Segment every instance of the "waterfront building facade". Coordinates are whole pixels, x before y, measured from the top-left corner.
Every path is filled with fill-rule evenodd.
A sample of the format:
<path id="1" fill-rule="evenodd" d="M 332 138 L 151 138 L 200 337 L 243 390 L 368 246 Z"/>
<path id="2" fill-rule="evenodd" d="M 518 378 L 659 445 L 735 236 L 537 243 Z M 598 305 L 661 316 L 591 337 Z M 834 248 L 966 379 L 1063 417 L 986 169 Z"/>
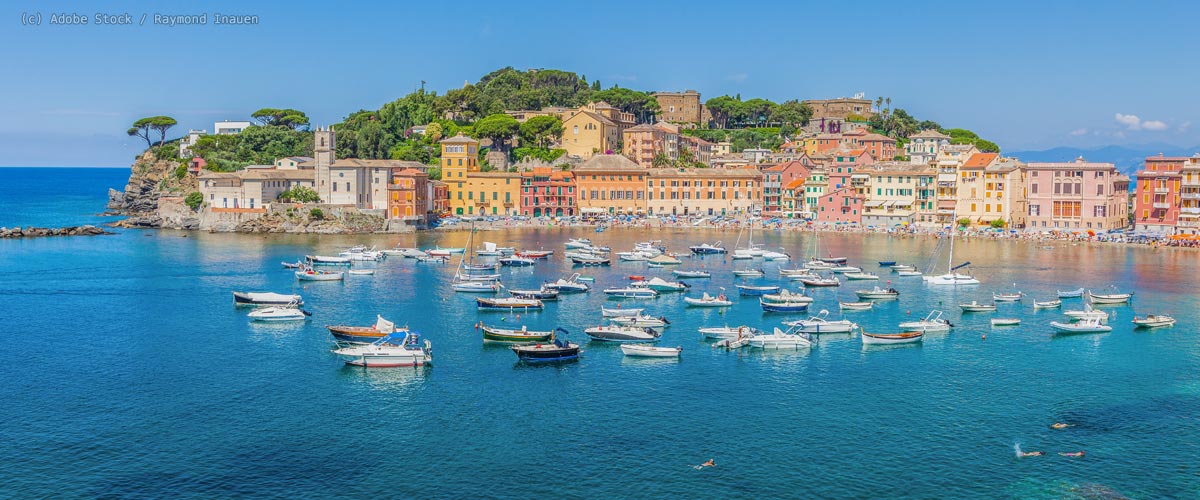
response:
<path id="1" fill-rule="evenodd" d="M 1200 234 L 1200 152 L 1187 159 L 1181 170 L 1180 206 L 1176 229 L 1177 234 L 1195 235 Z"/>
<path id="2" fill-rule="evenodd" d="M 648 214 L 667 215 L 722 215 L 743 214 L 762 207 L 762 186 L 763 174 L 754 167 L 737 169 L 676 168 L 664 168 L 650 169 L 647 184 L 646 206 Z"/>
<path id="3" fill-rule="evenodd" d="M 646 210 L 646 195 L 648 171 L 623 155 L 609 154 L 597 154 L 573 170 L 578 196 L 579 213 L 583 215 L 594 214 L 644 214 Z"/>
<path id="4" fill-rule="evenodd" d="M 1182 198 L 1183 169 L 1188 157 L 1167 157 L 1161 154 L 1145 158 L 1144 168 L 1136 174 L 1136 194 L 1134 202 L 1134 221 L 1135 229 L 1141 232 L 1163 235 L 1174 234 L 1179 217 Z"/>
<path id="5" fill-rule="evenodd" d="M 532 217 L 549 216 L 560 217 L 577 215 L 576 194 L 576 186 L 572 172 L 546 166 L 547 167 L 534 167 L 521 173 L 521 214 Z"/>
<path id="6" fill-rule="evenodd" d="M 1032 162 L 1025 165 L 1025 193 L 1027 204 L 1026 228 L 1033 230 L 1082 232 L 1089 231 L 1107 231 L 1124 228 L 1127 224 L 1129 179 L 1119 174 L 1112 163 L 1087 162 L 1082 157 L 1070 162 L 1046 163 Z"/>
<path id="7" fill-rule="evenodd" d="M 448 210 L 454 215 L 465 215 L 474 211 L 473 204 L 467 195 L 473 191 L 468 185 L 468 175 L 480 172 L 480 166 L 478 162 L 478 155 L 479 141 L 460 133 L 455 136 L 440 140 L 441 152 L 440 165 L 442 169 L 442 182 L 446 183 L 448 191 Z"/>
<path id="8" fill-rule="evenodd" d="M 404 221 L 405 224 L 420 228 L 428 227 L 433 206 L 429 198 L 428 174 L 420 170 L 412 168 L 393 168 L 391 174 L 391 180 L 388 186 L 388 201 L 387 218 Z"/>

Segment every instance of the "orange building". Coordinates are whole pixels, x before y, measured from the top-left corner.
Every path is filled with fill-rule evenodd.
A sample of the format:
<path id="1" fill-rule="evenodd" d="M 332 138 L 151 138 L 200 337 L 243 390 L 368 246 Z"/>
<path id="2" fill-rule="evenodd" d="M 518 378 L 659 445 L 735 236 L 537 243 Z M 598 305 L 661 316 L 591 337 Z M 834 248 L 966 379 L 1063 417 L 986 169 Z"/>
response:
<path id="1" fill-rule="evenodd" d="M 582 215 L 603 213 L 612 214 L 630 214 L 645 213 L 646 209 L 647 169 L 641 167 L 628 158 L 622 155 L 597 154 L 573 170 L 578 194 L 578 205 Z"/>
<path id="2" fill-rule="evenodd" d="M 388 218 L 404 220 L 408 224 L 423 227 L 428 224 L 431 205 L 428 199 L 429 194 L 428 175 L 414 168 L 394 168 L 391 172 L 391 181 L 388 186 Z"/>

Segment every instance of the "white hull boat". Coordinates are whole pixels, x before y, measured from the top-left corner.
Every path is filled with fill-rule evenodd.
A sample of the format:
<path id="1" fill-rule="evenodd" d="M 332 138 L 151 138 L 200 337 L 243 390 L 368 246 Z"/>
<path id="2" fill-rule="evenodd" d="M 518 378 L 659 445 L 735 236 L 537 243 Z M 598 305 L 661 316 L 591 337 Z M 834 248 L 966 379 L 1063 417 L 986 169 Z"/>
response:
<path id="1" fill-rule="evenodd" d="M 346 273 L 353 276 L 371 276 L 375 274 L 375 270 L 365 269 L 351 269 Z"/>
<path id="2" fill-rule="evenodd" d="M 680 358 L 682 347 L 658 347 L 636 344 L 623 344 L 620 347 L 625 356 L 634 357 L 661 358 Z"/>
<path id="3" fill-rule="evenodd" d="M 604 292 L 608 297 L 621 298 L 650 299 L 656 298 L 658 294 L 656 291 L 646 288 L 624 287 L 626 288 L 613 288 L 605 289 Z"/>
<path id="4" fill-rule="evenodd" d="M 424 341 L 424 346 L 420 346 L 418 334 L 408 333 L 402 339 L 398 339 L 393 336 L 387 336 L 374 343 L 345 346 L 332 351 L 337 355 L 348 365 L 367 367 L 417 367 L 431 363 L 431 348 L 428 341 Z"/>
<path id="5" fill-rule="evenodd" d="M 862 272 L 850 272 L 843 275 L 846 279 L 851 280 L 880 280 L 879 276 L 875 274 Z"/>
<path id="6" fill-rule="evenodd" d="M 739 277 L 761 277 L 765 275 L 763 271 L 759 269 L 745 269 L 743 270 L 737 270 L 733 271 L 733 275 Z"/>
<path id="7" fill-rule="evenodd" d="M 877 286 L 871 290 L 859 290 L 855 292 L 860 299 L 883 300 L 894 299 L 898 298 L 900 292 L 893 288 L 883 289 Z"/>
<path id="8" fill-rule="evenodd" d="M 874 302 L 839 302 L 839 308 L 844 311 L 856 311 L 869 310 L 873 308 Z"/>
<path id="9" fill-rule="evenodd" d="M 995 318 L 990 320 L 991 327 L 1006 326 L 1015 326 L 1020 324 L 1020 318 Z"/>
<path id="10" fill-rule="evenodd" d="M 921 320 L 901 323 L 898 326 L 901 330 L 906 331 L 938 332 L 948 332 L 953 325 L 949 321 L 942 318 L 942 311 L 933 310 Z"/>
<path id="11" fill-rule="evenodd" d="M 993 300 L 996 302 L 1018 302 L 1022 300 L 1023 296 L 1023 292 L 1018 292 L 1014 293 L 993 293 Z"/>
<path id="12" fill-rule="evenodd" d="M 842 274 L 849 273 L 861 273 L 862 269 L 858 267 L 848 266 L 841 266 L 830 269 L 831 272 L 836 273 Z"/>
<path id="13" fill-rule="evenodd" d="M 1164 315 L 1150 315 L 1141 318 L 1135 317 L 1131 322 L 1138 328 L 1154 328 L 1172 326 L 1177 322 L 1173 317 Z"/>
<path id="14" fill-rule="evenodd" d="M 457 292 L 470 293 L 493 293 L 498 290 L 498 286 L 495 282 L 481 281 L 465 281 L 452 284 L 452 289 Z"/>
<path id="15" fill-rule="evenodd" d="M 619 309 L 612 309 L 602 308 L 602 317 L 609 318 L 631 317 L 640 315 L 645 310 L 641 308 Z"/>
<path id="16" fill-rule="evenodd" d="M 1102 323 L 1099 319 L 1093 318 L 1070 323 L 1056 322 L 1051 322 L 1050 326 L 1055 329 L 1058 333 L 1104 333 L 1112 331 L 1112 327 Z"/>
<path id="17" fill-rule="evenodd" d="M 924 281 L 930 285 L 949 286 L 976 285 L 981 283 L 979 280 L 971 276 L 957 273 L 950 273 L 936 276 L 925 276 Z"/>
<path id="18" fill-rule="evenodd" d="M 858 325 L 850 321 L 845 319 L 833 321 L 827 319 L 829 311 L 825 310 L 821 310 L 817 315 L 806 319 L 786 322 L 784 324 L 795 328 L 795 331 L 803 333 L 818 334 L 850 333 L 857 329 Z"/>
<path id="19" fill-rule="evenodd" d="M 728 307 L 732 305 L 732 302 L 726 299 L 725 295 L 719 295 L 715 298 L 706 293 L 705 292 L 701 298 L 685 297 L 683 299 L 689 306 L 700 307 Z"/>
<path id="20" fill-rule="evenodd" d="M 905 271 L 900 271 L 896 274 L 901 277 L 907 277 L 924 276 L 920 271 L 910 270 Z"/>
<path id="21" fill-rule="evenodd" d="M 918 343 L 923 340 L 925 333 L 920 331 L 913 332 L 905 332 L 893 334 L 873 334 L 865 332 L 861 332 L 862 342 L 865 345 L 889 345 Z"/>
<path id="22" fill-rule="evenodd" d="M 655 277 L 648 280 L 631 283 L 630 286 L 635 287 L 642 287 L 661 292 L 675 292 L 686 291 L 690 286 L 681 282 L 671 282 Z"/>
<path id="23" fill-rule="evenodd" d="M 296 278 L 301 281 L 340 281 L 344 279 L 344 272 L 332 272 L 320 271 L 309 268 L 307 269 L 295 272 Z"/>
<path id="24" fill-rule="evenodd" d="M 782 331 L 778 328 L 775 328 L 772 334 L 765 334 L 755 335 L 749 338 L 748 346 L 763 349 L 801 349 L 811 347 L 813 343 L 812 339 L 806 335 L 794 331 L 797 329 L 791 329 L 787 332 Z"/>
<path id="25" fill-rule="evenodd" d="M 1060 298 L 1078 298 L 1082 297 L 1085 292 L 1085 288 L 1080 288 L 1070 291 L 1057 291 L 1057 296 Z"/>
<path id="26" fill-rule="evenodd" d="M 233 292 L 235 305 L 240 306 L 283 306 L 295 303 L 300 305 L 304 304 L 301 295 L 282 294 L 268 292 Z"/>
<path id="27" fill-rule="evenodd" d="M 248 314 L 249 319 L 253 321 L 264 322 L 304 321 L 308 315 L 302 310 L 296 307 L 267 307 L 254 310 Z"/>
<path id="28" fill-rule="evenodd" d="M 733 327 L 727 326 L 722 327 L 715 327 L 701 328 L 698 330 L 705 339 L 735 339 L 746 338 L 761 333 L 756 329 L 746 326 Z"/>
<path id="29" fill-rule="evenodd" d="M 993 304 L 984 304 L 973 301 L 970 303 L 959 304 L 961 309 L 966 312 L 992 312 L 996 311 L 996 306 Z"/>
<path id="30" fill-rule="evenodd" d="M 652 330 L 647 328 L 619 326 L 599 326 L 584 330 L 584 333 L 594 340 L 609 342 L 654 342 L 658 340 L 660 335 Z"/>
<path id="31" fill-rule="evenodd" d="M 800 279 L 799 281 L 807 287 L 836 287 L 841 285 L 840 281 L 836 278 L 818 278 L 814 279 Z"/>
<path id="32" fill-rule="evenodd" d="M 348 265 L 351 263 L 351 259 L 347 257 L 337 256 L 309 255 L 305 257 L 307 261 L 315 265 Z"/>
<path id="33" fill-rule="evenodd" d="M 1130 301 L 1133 294 L 1096 294 L 1088 291 L 1086 295 L 1093 304 L 1120 304 L 1127 303 Z"/>
<path id="34" fill-rule="evenodd" d="M 1039 302 L 1034 301 L 1034 309 L 1046 309 L 1059 308 L 1062 304 L 1061 300 L 1051 300 L 1053 301 Z"/>
<path id="35" fill-rule="evenodd" d="M 637 316 L 630 316 L 611 318 L 610 321 L 616 325 L 643 328 L 648 328 L 660 332 L 670 326 L 670 322 L 663 317 L 657 318 L 650 316 L 639 315 Z"/>
<path id="36" fill-rule="evenodd" d="M 685 270 L 675 269 L 677 270 L 672 270 L 672 274 L 678 277 L 683 278 L 711 278 L 711 273 L 704 271 L 689 270 Z"/>

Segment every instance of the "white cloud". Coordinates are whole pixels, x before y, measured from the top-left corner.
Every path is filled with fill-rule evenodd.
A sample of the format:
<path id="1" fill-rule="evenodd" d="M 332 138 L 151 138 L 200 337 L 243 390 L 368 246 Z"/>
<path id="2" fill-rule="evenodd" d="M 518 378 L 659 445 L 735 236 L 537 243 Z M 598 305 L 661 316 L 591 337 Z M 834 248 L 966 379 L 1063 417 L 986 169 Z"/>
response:
<path id="1" fill-rule="evenodd" d="M 1089 131 L 1087 128 L 1080 128 L 1069 132 L 1069 135 L 1075 137 L 1086 135 Z"/>
<path id="2" fill-rule="evenodd" d="M 1190 129 L 1191 123 L 1192 125 L 1191 121 L 1186 121 L 1179 125 L 1178 130 L 1180 133 L 1186 132 Z"/>
<path id="3" fill-rule="evenodd" d="M 1147 120 L 1142 122 L 1141 126 L 1143 130 L 1152 131 L 1161 131 L 1165 130 L 1169 127 L 1165 122 L 1156 120 Z"/>
<path id="4" fill-rule="evenodd" d="M 1119 113 L 1115 113 L 1115 120 L 1120 124 L 1124 125 L 1130 130 L 1139 130 L 1141 126 L 1141 121 L 1139 117 L 1135 115 L 1127 115 Z"/>

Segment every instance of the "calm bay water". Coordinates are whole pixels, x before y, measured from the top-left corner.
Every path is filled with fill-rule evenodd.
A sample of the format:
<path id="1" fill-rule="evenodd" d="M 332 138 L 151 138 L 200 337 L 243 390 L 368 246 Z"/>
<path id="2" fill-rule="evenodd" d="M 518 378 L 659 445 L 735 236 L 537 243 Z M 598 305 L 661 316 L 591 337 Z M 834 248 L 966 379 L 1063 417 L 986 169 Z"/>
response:
<path id="1" fill-rule="evenodd" d="M 623 301 L 672 320 L 661 344 L 684 346 L 680 362 L 624 359 L 616 346 L 585 342 L 581 329 L 598 324 L 600 305 L 614 305 L 597 290 L 549 304 L 545 311 L 503 321 L 505 314 L 475 312 L 472 296 L 448 291 L 454 268 L 392 258 L 379 264 L 376 276 L 300 286 L 278 263 L 306 253 L 330 253 L 348 245 L 461 246 L 467 234 L 341 237 L 232 235 L 163 231 L 125 231 L 116 236 L 0 241 L 0 315 L 8 328 L 0 340 L 0 489 L 4 496 L 123 497 L 334 496 L 461 497 L 910 498 L 1064 498 L 1107 489 L 1135 498 L 1200 497 L 1200 343 L 1197 339 L 1196 252 L 967 240 L 955 248 L 985 285 L 954 290 L 928 288 L 916 278 L 889 278 L 902 296 L 865 313 L 846 313 L 870 332 L 895 331 L 897 323 L 941 307 L 957 327 L 950 333 L 931 335 L 922 346 L 864 349 L 858 337 L 826 336 L 810 352 L 717 351 L 698 339 L 697 327 L 748 324 L 767 328 L 800 316 L 764 314 L 752 298 L 738 298 L 728 311 L 685 309 L 679 293 L 648 301 Z M 1048 300 L 1058 288 L 1117 286 L 1138 292 L 1131 307 L 1115 307 L 1112 334 L 1053 337 L 1047 324 L 1062 317 L 1059 311 L 1032 311 L 1031 299 L 989 314 L 962 315 L 956 305 L 1015 285 L 1038 300 Z M 583 235 L 619 250 L 653 237 L 677 252 L 694 243 L 723 239 L 730 247 L 737 234 L 678 230 L 549 230 L 480 232 L 475 239 L 559 253 L 533 269 L 504 269 L 506 286 L 528 288 L 571 271 L 560 255 L 566 237 Z M 325 324 L 370 324 L 377 313 L 421 331 L 434 345 L 433 368 L 354 370 L 331 356 Z M 525 367 L 504 347 L 483 345 L 473 325 L 479 320 L 541 328 L 563 326 L 585 345 L 582 360 L 561 366 Z M 932 240 L 827 234 L 822 248 L 878 273 L 878 259 L 925 264 L 936 243 Z M 230 300 L 233 289 L 302 293 L 315 316 L 303 325 L 252 325 Z M 718 258 L 684 260 L 714 270 L 713 280 L 692 280 L 693 293 L 733 291 L 732 262 Z M 103 209 L 105 187 L 93 179 L 91 201 L 52 217 L 72 225 Z M 597 288 L 625 282 L 626 274 L 659 274 L 636 263 L 582 271 L 597 276 Z M 1181 324 L 1168 330 L 1134 331 L 1128 321 L 1135 313 L 1173 313 Z M 865 283 L 815 291 L 814 311 L 835 308 Z M 767 233 L 760 238 L 799 257 L 809 248 L 809 235 Z M 988 319 L 1021 316 L 1022 327 L 992 330 Z M 27 202 L 2 182 L 4 207 L 23 206 Z M 1051 456 L 1016 459 L 1014 445 Z M 765 283 L 779 283 L 775 264 L 767 264 Z M 699 471 L 690 467 L 711 457 L 719 466 Z M 1071 459 L 1054 454 L 1082 449 L 1087 458 Z M 1070 430 L 1050 430 L 1056 421 L 1075 423 Z"/>

